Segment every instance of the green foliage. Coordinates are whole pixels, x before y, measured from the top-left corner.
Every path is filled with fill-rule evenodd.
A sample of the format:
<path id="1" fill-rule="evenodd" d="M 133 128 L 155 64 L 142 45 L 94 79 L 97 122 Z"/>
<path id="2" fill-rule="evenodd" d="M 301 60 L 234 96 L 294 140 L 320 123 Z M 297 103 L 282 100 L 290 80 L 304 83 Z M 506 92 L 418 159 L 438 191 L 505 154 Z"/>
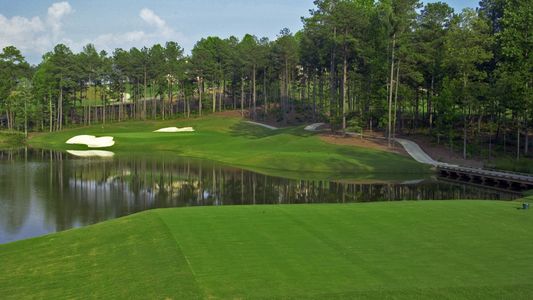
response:
<path id="1" fill-rule="evenodd" d="M 501 170 L 505 170 L 515 172 L 528 173 L 533 174 L 533 160 L 527 158 L 523 158 L 518 160 L 516 158 L 504 157 L 500 157 L 490 162 L 489 167 Z"/>
<path id="2" fill-rule="evenodd" d="M 7 120 L 7 128 L 13 130 L 15 126 L 15 120 L 18 115 L 16 111 L 18 110 L 20 104 L 18 100 L 20 100 L 18 96 L 20 91 L 14 91 L 21 86 L 18 83 L 29 75 L 29 65 L 25 60 L 19 50 L 12 46 L 9 46 L 4 48 L 0 54 L 0 117 L 4 112 Z"/>
<path id="3" fill-rule="evenodd" d="M 359 118 L 352 118 L 347 121 L 347 127 L 346 129 L 351 132 L 355 132 L 358 133 L 363 131 L 364 126 Z"/>
<path id="4" fill-rule="evenodd" d="M 24 134 L 20 132 L 8 131 L 0 131 L 0 149 L 2 149 L 20 147 L 24 145 L 25 139 Z"/>
<path id="5" fill-rule="evenodd" d="M 104 108 L 109 102 L 123 99 L 124 92 L 133 96 L 122 110 L 128 112 L 124 118 L 147 119 L 146 101 L 155 98 L 173 100 L 172 113 L 187 106 L 199 113 L 199 104 L 211 97 L 214 110 L 239 109 L 253 118 L 275 119 L 285 124 L 297 114 L 307 114 L 300 120 L 315 121 L 322 115 L 332 120 L 334 128 L 343 116 L 355 114 L 362 120 L 359 126 L 380 130 L 388 128 L 390 96 L 394 101 L 398 133 L 426 128 L 432 133 L 458 137 L 457 129 L 466 127 L 467 139 L 480 139 L 488 134 L 474 129 L 476 119 L 482 124 L 479 128 L 497 128 L 524 134 L 525 128 L 531 129 L 533 122 L 531 70 L 533 66 L 530 50 L 533 46 L 530 32 L 532 9 L 528 0 L 481 0 L 479 10 L 467 9 L 457 14 L 445 2 L 422 3 L 416 0 L 316 0 L 309 15 L 302 18 L 304 28 L 295 34 L 284 28 L 273 42 L 247 33 L 240 38 L 232 36 L 224 39 L 214 36 L 200 39 L 188 57 L 177 43 L 171 42 L 126 50 L 116 48 L 111 55 L 88 44 L 77 55 L 60 43 L 34 68 L 30 68 L 16 47 L 6 47 L 0 57 L 0 125 L 9 128 L 19 127 L 21 114 L 9 98 L 21 78 L 31 78 L 34 103 L 28 126 L 32 129 L 61 129 L 67 122 L 89 124 L 87 110 L 75 109 L 80 104 L 91 104 L 94 113 L 97 109 L 102 122 L 102 110 L 113 116 L 117 107 Z M 168 101 L 154 102 L 151 118 L 155 119 L 165 116 Z M 502 143 L 502 135 L 498 133 L 496 142 Z"/>
<path id="6" fill-rule="evenodd" d="M 531 32 L 531 25 L 533 22 L 533 8 L 530 1 L 518 0 L 513 0 L 507 2 L 501 22 L 503 29 L 498 37 L 502 47 L 501 49 L 503 58 L 499 63 L 497 73 L 499 76 L 499 88 L 504 90 L 506 100 L 510 108 L 517 112 L 522 117 L 529 118 L 533 101 L 533 87 L 531 76 L 533 68 L 533 59 L 530 52 L 533 47 L 533 40 Z"/>

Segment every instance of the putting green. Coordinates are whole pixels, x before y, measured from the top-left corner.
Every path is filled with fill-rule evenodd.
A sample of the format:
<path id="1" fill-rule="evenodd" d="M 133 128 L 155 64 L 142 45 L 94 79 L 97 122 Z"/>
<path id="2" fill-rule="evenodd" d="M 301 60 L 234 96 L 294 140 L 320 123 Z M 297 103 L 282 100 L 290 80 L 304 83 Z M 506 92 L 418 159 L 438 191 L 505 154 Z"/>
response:
<path id="1" fill-rule="evenodd" d="M 63 150 L 85 150 L 84 146 L 65 145 L 65 141 L 74 136 L 78 135 L 113 136 L 117 144 L 105 150 L 114 151 L 117 155 L 136 154 L 157 156 L 156 152 L 161 152 L 167 156 L 178 155 L 218 161 L 234 166 L 242 167 L 266 174 L 297 178 L 319 179 L 350 178 L 371 178 L 398 177 L 404 173 L 419 176 L 429 173 L 429 168 L 416 162 L 410 158 L 377 150 L 329 144 L 323 141 L 313 133 L 307 132 L 300 127 L 277 130 L 271 130 L 243 122 L 241 118 L 216 116 L 209 116 L 203 118 L 166 121 L 129 122 L 106 125 L 103 129 L 101 125 L 65 130 L 60 132 L 36 135 L 28 141 L 31 146 L 43 148 Z M 170 126 L 185 127 L 193 127 L 197 132 L 172 134 L 151 132 L 157 129 Z"/>
<path id="2" fill-rule="evenodd" d="M 154 210 L 83 228 L 0 246 L 0 295 L 11 299 L 88 297 L 93 298 L 146 298 L 169 299 L 200 298 L 304 298 L 435 299 L 531 299 L 533 295 L 533 216 L 530 211 L 518 210 L 519 203 L 483 201 L 421 201 L 410 202 L 333 205 L 302 205 L 207 207 Z"/>

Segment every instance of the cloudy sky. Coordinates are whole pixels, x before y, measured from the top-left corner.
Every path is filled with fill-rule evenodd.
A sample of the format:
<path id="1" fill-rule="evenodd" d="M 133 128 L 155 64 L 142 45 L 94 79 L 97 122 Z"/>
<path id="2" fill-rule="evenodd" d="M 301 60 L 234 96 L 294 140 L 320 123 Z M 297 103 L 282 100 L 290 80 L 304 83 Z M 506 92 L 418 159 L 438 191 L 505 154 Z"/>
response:
<path id="1" fill-rule="evenodd" d="M 89 1 L 77 0 L 60 1 L 34 0 L 15 1 L 11 0 L 0 0 L 0 48 L 13 45 L 20 49 L 31 63 L 38 63 L 42 54 L 52 49 L 56 43 L 65 43 L 78 52 L 86 43 L 93 43 L 97 48 L 111 51 L 118 47 L 124 48 L 150 46 L 155 43 L 163 43 L 169 40 L 178 41 L 188 52 L 198 39 L 211 35 L 226 37 L 232 35 L 241 36 L 247 33 L 274 38 L 284 26 L 294 32 L 302 28 L 300 17 L 308 15 L 308 10 L 313 8 L 313 0 L 228 0 L 224 1 L 206 0 L 93 0 Z M 478 0 L 448 0 L 447 2 L 457 10 L 464 8 L 477 6 Z"/>

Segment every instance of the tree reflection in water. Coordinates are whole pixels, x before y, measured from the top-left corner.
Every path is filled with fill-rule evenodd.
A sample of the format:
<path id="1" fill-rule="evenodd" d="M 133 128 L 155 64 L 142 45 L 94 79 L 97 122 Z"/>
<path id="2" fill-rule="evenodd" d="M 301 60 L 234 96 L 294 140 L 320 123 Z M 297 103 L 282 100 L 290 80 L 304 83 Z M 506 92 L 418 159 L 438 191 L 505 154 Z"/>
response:
<path id="1" fill-rule="evenodd" d="M 213 162 L 161 155 L 154 158 L 117 156 L 108 159 L 94 158 L 77 158 L 62 152 L 32 149 L 23 149 L 0 152 L 0 243 L 90 224 L 153 208 L 217 205 L 321 203 L 448 199 L 514 199 L 517 195 L 493 191 L 466 185 L 451 184 L 429 179 L 415 184 L 403 184 L 399 182 L 349 182 L 310 180 L 299 180 L 268 176 L 241 169 L 224 166 Z"/>

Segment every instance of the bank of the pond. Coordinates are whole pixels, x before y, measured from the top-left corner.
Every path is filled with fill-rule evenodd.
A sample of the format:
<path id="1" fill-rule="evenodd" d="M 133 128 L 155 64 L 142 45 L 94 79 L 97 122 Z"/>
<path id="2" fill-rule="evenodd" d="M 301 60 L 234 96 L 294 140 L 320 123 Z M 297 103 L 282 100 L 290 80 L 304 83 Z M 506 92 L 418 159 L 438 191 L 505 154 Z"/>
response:
<path id="1" fill-rule="evenodd" d="M 24 145 L 24 142 L 25 138 L 24 134 L 19 132 L 5 131 L 0 131 L 0 149 L 7 149 L 11 148 L 20 147 Z"/>
<path id="2" fill-rule="evenodd" d="M 423 201 L 338 205 L 297 205 L 206 207 L 154 210 L 92 226 L 0 246 L 0 294 L 8 298 L 67 298 L 81 296 L 95 298 L 155 298 L 164 299 L 207 298 L 363 298 L 382 299 L 392 295 L 395 299 L 432 298 L 461 299 L 530 299 L 533 295 L 533 267 L 529 262 L 533 260 L 533 216 L 529 211 L 519 210 L 517 202 L 467 201 Z"/>
<path id="3" fill-rule="evenodd" d="M 378 150 L 330 144 L 320 140 L 315 134 L 307 132 L 300 127 L 277 130 L 271 130 L 244 122 L 238 117 L 210 116 L 205 118 L 162 121 L 128 122 L 71 129 L 53 133 L 35 135 L 29 140 L 30 146 L 63 150 L 72 149 L 77 150 L 88 149 L 84 146 L 65 145 L 65 141 L 74 136 L 84 134 L 100 136 L 113 136 L 116 142 L 115 146 L 105 149 L 120 154 L 126 153 L 149 154 L 164 152 L 184 156 L 213 160 L 236 166 L 242 167 L 268 174 L 299 177 L 303 175 L 309 178 L 311 173 L 316 173 L 315 177 L 328 178 L 336 177 L 340 174 L 355 174 L 362 177 L 368 175 L 409 173 L 413 174 L 428 173 L 429 168 L 416 162 L 410 158 Z M 170 126 L 185 127 L 192 126 L 197 131 L 192 133 L 154 133 L 153 130 Z"/>

